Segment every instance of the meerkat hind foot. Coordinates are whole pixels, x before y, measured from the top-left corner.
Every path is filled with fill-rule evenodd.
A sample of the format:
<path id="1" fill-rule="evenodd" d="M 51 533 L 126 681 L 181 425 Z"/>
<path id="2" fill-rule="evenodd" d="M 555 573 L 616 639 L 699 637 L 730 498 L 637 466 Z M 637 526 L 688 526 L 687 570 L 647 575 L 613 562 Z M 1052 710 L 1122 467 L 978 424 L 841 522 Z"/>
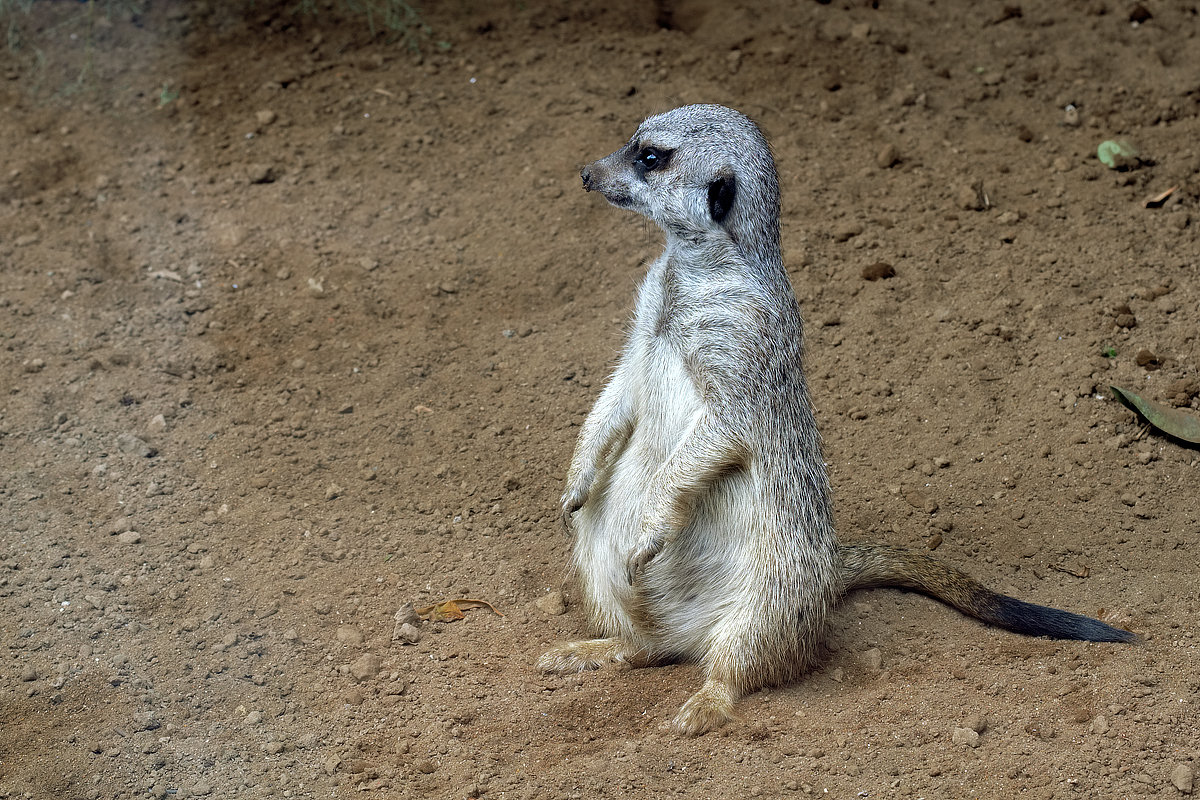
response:
<path id="1" fill-rule="evenodd" d="M 607 638 L 568 642 L 557 645 L 543 654 L 537 662 L 538 669 L 544 672 L 555 673 L 570 673 L 598 669 L 610 663 L 630 661 L 626 643 L 618 638 Z"/>
<path id="2" fill-rule="evenodd" d="M 719 680 L 708 679 L 699 690 L 688 699 L 674 719 L 673 726 L 676 731 L 686 736 L 696 736 L 717 729 L 733 718 L 734 693 L 729 685 Z"/>

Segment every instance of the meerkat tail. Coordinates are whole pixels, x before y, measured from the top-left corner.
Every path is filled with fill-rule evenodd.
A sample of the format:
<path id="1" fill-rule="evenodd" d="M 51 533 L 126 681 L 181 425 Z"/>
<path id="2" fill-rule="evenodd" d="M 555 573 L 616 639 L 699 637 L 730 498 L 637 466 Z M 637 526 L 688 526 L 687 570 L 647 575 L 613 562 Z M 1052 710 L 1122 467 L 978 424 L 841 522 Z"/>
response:
<path id="1" fill-rule="evenodd" d="M 885 545 L 841 545 L 839 549 L 846 591 L 875 587 L 903 588 L 928 595 L 986 623 L 1025 635 L 1098 642 L 1133 642 L 1139 640 L 1136 634 L 1113 627 L 1099 620 L 1054 608 L 1036 605 L 994 592 L 962 572 L 919 552 Z"/>

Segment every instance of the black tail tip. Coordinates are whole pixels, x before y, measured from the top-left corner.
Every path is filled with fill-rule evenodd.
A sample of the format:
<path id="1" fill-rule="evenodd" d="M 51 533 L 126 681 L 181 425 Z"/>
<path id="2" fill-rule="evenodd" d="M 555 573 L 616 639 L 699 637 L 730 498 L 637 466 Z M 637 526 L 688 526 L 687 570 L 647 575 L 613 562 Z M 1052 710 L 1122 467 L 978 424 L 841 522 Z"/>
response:
<path id="1" fill-rule="evenodd" d="M 1134 644 L 1141 642 L 1142 638 L 1136 633 L 1110 625 L 1097 619 L 1057 609 L 1032 604 L 1004 596 L 999 596 L 999 601 L 993 605 L 993 623 L 1019 633 L 1035 636 L 1045 636 L 1057 639 Z"/>

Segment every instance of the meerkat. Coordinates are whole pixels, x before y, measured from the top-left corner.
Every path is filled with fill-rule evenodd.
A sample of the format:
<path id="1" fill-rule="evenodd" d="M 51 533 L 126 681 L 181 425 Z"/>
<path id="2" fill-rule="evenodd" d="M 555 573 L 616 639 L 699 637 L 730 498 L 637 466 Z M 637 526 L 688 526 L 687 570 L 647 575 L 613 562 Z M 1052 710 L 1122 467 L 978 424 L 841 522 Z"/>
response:
<path id="1" fill-rule="evenodd" d="M 987 623 L 1025 634 L 1091 641 L 1128 642 L 1137 637 L 1100 621 L 996 594 L 961 572 L 919 553 L 877 544 L 839 545 L 821 444 L 802 364 L 802 316 L 780 254 L 780 191 L 770 146 L 756 124 L 737 111 L 717 105 L 690 105 L 647 118 L 624 147 L 580 170 L 584 189 L 601 193 L 611 204 L 644 215 L 665 231 L 666 249 L 649 268 L 638 292 L 629 336 L 613 373 L 581 428 L 561 503 L 564 520 L 575 535 L 572 562 L 591 624 L 603 638 L 558 644 L 538 659 L 541 671 L 561 673 L 593 669 L 615 661 L 641 667 L 682 660 L 700 663 L 705 680 L 674 718 L 674 729 L 689 736 L 709 731 L 728 721 L 739 695 L 795 678 L 813 663 L 828 610 L 849 591 L 869 587 L 898 587 L 925 593 Z"/>

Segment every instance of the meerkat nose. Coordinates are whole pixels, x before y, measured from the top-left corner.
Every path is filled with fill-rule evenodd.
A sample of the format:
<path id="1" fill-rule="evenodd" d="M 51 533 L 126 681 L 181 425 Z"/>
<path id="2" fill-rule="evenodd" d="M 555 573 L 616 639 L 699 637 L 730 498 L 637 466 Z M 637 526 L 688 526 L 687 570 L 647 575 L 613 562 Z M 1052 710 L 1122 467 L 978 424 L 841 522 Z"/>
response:
<path id="1" fill-rule="evenodd" d="M 593 191 L 592 180 L 592 175 L 589 167 L 585 166 L 581 170 L 580 174 L 583 182 L 583 187 L 585 191 Z"/>

